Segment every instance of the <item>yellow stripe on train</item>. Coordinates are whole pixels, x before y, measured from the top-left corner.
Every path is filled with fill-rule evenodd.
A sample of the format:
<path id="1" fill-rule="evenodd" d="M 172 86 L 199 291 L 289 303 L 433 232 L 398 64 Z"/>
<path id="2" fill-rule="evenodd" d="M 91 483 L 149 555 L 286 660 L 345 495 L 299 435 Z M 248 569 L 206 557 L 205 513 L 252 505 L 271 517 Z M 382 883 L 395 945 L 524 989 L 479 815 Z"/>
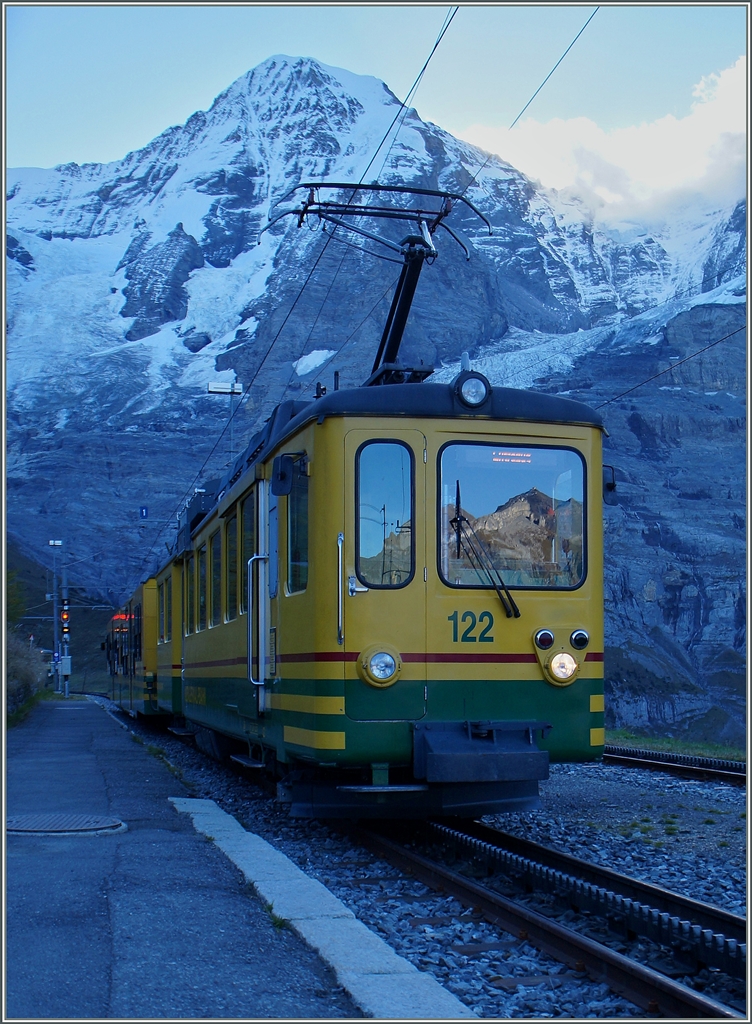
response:
<path id="1" fill-rule="evenodd" d="M 345 732 L 331 732 L 305 729 L 297 727 L 284 726 L 284 741 L 297 745 L 319 750 L 324 749 L 335 750 L 345 750 Z"/>
<path id="2" fill-rule="evenodd" d="M 281 693 L 271 695 L 267 698 L 268 706 L 273 709 L 324 715 L 345 715 L 344 696 L 325 696 Z"/>

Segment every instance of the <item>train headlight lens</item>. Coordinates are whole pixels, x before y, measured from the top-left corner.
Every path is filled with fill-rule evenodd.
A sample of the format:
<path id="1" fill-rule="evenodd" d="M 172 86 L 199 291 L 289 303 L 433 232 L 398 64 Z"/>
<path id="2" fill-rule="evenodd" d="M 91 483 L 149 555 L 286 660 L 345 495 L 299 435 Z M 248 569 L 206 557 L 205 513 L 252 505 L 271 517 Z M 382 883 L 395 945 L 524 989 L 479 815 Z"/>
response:
<path id="1" fill-rule="evenodd" d="M 573 656 L 565 652 L 561 652 L 553 656 L 551 660 L 549 668 L 551 673 L 557 680 L 566 681 L 572 678 L 577 670 L 578 666 L 576 661 Z"/>
<path id="2" fill-rule="evenodd" d="M 402 660 L 399 652 L 388 643 L 374 643 L 361 652 L 357 660 L 357 673 L 363 682 L 379 689 L 386 689 L 394 685 L 400 677 L 402 669 Z"/>
<path id="3" fill-rule="evenodd" d="M 484 379 L 477 376 L 468 376 L 462 383 L 460 389 L 460 394 L 463 401 L 470 406 L 478 406 L 484 402 L 488 394 L 488 388 Z"/>
<path id="4" fill-rule="evenodd" d="M 577 650 L 583 650 L 588 646 L 589 640 L 589 635 L 585 630 L 579 629 L 571 633 L 570 641 L 571 645 Z"/>
<path id="5" fill-rule="evenodd" d="M 537 647 L 542 650 L 547 650 L 552 647 L 555 639 L 552 631 L 547 629 L 542 629 L 535 634 L 534 641 Z"/>
<path id="6" fill-rule="evenodd" d="M 369 670 L 375 679 L 382 681 L 386 681 L 395 673 L 397 665 L 395 659 L 389 654 L 385 652 L 377 652 L 369 658 Z"/>

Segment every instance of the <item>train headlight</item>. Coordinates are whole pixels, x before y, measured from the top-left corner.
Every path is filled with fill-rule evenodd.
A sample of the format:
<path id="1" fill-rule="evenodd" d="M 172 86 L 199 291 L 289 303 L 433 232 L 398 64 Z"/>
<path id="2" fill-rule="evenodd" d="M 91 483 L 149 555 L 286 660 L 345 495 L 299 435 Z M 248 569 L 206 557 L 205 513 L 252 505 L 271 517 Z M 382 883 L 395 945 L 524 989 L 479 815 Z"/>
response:
<path id="1" fill-rule="evenodd" d="M 385 681 L 392 677 L 396 670 L 396 663 L 394 658 L 387 652 L 378 652 L 370 657 L 368 666 L 370 674 L 380 681 Z"/>
<path id="2" fill-rule="evenodd" d="M 481 374 L 473 371 L 464 371 L 455 379 L 455 393 L 464 404 L 471 408 L 477 408 L 485 402 L 491 393 L 491 386 L 487 379 Z"/>
<path id="3" fill-rule="evenodd" d="M 400 676 L 402 663 L 399 653 L 389 644 L 375 644 L 366 649 L 358 656 L 357 665 L 357 671 L 362 680 L 372 686 L 379 688 L 386 688 L 394 684 Z"/>
<path id="4" fill-rule="evenodd" d="M 558 681 L 563 683 L 571 680 L 574 676 L 578 668 L 578 664 L 574 657 L 566 652 L 559 652 L 550 659 L 549 666 L 549 670 L 554 678 Z"/>

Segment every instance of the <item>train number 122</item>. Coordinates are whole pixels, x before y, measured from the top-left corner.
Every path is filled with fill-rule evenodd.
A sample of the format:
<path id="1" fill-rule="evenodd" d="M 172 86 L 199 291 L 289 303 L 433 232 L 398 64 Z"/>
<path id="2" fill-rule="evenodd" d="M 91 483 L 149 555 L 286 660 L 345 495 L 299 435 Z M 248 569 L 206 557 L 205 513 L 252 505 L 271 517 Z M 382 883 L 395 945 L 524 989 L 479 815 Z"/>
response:
<path id="1" fill-rule="evenodd" d="M 448 617 L 448 621 L 452 623 L 452 642 L 485 642 L 492 643 L 494 639 L 491 633 L 494 624 L 493 615 L 488 611 L 482 611 L 478 617 L 471 611 L 462 612 L 461 619 L 459 611 L 455 611 Z M 484 626 L 477 637 L 474 632 L 477 626 Z M 460 620 L 462 624 L 468 623 L 460 635 Z"/>

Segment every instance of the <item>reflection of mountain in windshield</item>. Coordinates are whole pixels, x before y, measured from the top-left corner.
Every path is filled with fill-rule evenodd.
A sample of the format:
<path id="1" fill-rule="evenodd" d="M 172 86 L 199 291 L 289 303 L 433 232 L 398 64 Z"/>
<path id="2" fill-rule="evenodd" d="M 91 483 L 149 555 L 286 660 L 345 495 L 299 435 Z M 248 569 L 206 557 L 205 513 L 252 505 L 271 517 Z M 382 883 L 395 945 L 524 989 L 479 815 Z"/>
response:
<path id="1" fill-rule="evenodd" d="M 511 498 L 492 512 L 474 517 L 463 511 L 473 529 L 508 585 L 557 586 L 575 586 L 582 578 L 582 503 L 572 499 L 557 503 L 534 487 Z M 464 554 L 457 558 L 455 535 L 449 523 L 456 512 L 451 505 L 443 510 L 444 565 L 446 577 L 450 583 L 465 585 L 480 585 L 478 574 Z"/>
<path id="2" fill-rule="evenodd" d="M 366 582 L 376 586 L 396 586 L 408 580 L 411 569 L 411 525 L 409 521 L 400 524 L 397 530 L 392 529 L 384 541 L 381 551 L 373 556 L 361 556 L 359 560 L 360 577 Z"/>

